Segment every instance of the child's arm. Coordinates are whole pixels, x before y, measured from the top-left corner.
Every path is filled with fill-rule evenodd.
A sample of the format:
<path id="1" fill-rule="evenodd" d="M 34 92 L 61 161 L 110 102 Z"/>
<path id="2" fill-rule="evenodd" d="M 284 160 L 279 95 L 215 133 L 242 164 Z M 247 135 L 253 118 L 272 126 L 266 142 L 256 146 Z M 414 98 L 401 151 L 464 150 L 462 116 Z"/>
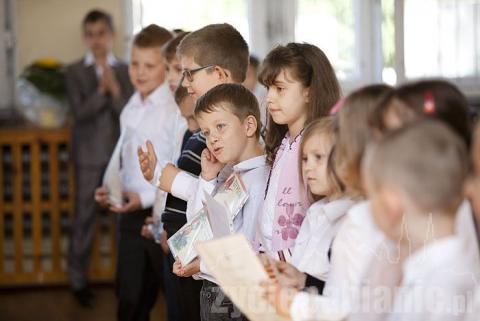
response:
<path id="1" fill-rule="evenodd" d="M 164 191 L 173 195 L 187 202 L 194 194 L 197 189 L 198 180 L 199 179 L 186 172 L 181 170 L 172 164 L 168 162 L 163 169 L 157 163 L 157 158 L 154 147 L 150 141 L 146 141 L 147 150 L 145 152 L 139 145 L 137 150 L 141 171 L 144 178 L 152 184 Z"/>

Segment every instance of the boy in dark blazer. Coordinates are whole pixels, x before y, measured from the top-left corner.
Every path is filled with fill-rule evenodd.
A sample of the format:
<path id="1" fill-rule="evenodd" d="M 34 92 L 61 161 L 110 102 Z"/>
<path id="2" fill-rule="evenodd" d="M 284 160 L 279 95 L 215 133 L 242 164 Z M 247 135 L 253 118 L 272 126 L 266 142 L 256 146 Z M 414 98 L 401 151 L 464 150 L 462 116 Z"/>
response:
<path id="1" fill-rule="evenodd" d="M 96 221 L 97 207 L 94 201 L 94 190 L 101 182 L 103 174 L 119 135 L 119 115 L 132 93 L 133 89 L 128 76 L 128 66 L 113 55 L 111 51 L 114 38 L 114 30 L 111 16 L 107 13 L 99 10 L 92 10 L 85 17 L 82 24 L 84 40 L 89 50 L 83 58 L 67 67 L 66 76 L 66 85 L 69 104 L 74 117 L 72 150 L 76 174 L 76 190 L 75 213 L 72 226 L 68 258 L 68 269 L 71 286 L 75 296 L 82 306 L 91 306 L 93 297 L 88 287 L 87 275 Z"/>

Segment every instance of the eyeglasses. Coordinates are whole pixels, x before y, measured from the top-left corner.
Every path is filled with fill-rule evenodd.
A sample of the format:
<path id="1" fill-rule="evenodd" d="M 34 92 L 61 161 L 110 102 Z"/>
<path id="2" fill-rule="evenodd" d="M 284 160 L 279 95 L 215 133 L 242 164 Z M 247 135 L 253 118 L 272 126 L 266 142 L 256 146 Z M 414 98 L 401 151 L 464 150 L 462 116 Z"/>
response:
<path id="1" fill-rule="evenodd" d="M 190 82 L 193 82 L 193 76 L 196 72 L 216 66 L 214 65 L 206 65 L 208 66 L 203 66 L 195 69 L 189 70 L 191 69 L 184 69 L 182 72 L 182 76 L 180 80 L 179 85 L 182 85 L 185 78 Z"/>

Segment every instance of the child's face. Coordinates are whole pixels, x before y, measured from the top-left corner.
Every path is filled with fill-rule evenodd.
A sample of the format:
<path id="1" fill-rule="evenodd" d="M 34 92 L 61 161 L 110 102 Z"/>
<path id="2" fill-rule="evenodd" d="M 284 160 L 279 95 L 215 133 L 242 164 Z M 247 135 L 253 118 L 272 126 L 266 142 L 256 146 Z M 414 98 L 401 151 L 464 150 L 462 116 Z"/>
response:
<path id="1" fill-rule="evenodd" d="M 137 91 L 138 90 L 143 98 L 147 97 L 150 94 L 165 81 L 165 64 L 164 59 L 159 50 L 155 48 L 140 48 L 133 46 L 131 54 L 131 59 L 129 69 L 130 80 Z"/>
<path id="2" fill-rule="evenodd" d="M 318 196 L 330 196 L 333 190 L 327 175 L 327 169 L 328 159 L 332 146 L 330 140 L 322 134 L 314 134 L 304 143 L 304 147 L 302 151 L 303 175 L 306 180 L 311 193 Z"/>
<path id="3" fill-rule="evenodd" d="M 188 79 L 188 77 L 185 77 L 181 85 L 187 88 L 189 95 L 193 97 L 195 101 L 204 94 L 211 89 L 219 84 L 226 83 L 228 78 L 222 77 L 218 74 L 223 70 L 217 71 L 218 70 L 212 71 L 212 70 L 220 67 L 216 66 L 212 66 L 212 67 L 200 70 L 192 74 L 192 79 Z M 204 66 L 198 65 L 191 57 L 185 56 L 180 56 L 180 63 L 183 71 L 188 70 L 193 70 Z"/>
<path id="4" fill-rule="evenodd" d="M 169 88 L 173 93 L 177 89 L 182 73 L 182 68 L 180 63 L 178 59 L 174 58 L 174 59 L 167 63 L 166 66 L 166 77 L 169 84 Z"/>
<path id="5" fill-rule="evenodd" d="M 190 132 L 194 132 L 198 130 L 199 126 L 194 116 L 194 105 L 193 98 L 189 96 L 180 101 L 179 108 L 182 116 L 186 119 L 187 123 L 188 129 Z"/>
<path id="6" fill-rule="evenodd" d="M 106 56 L 111 49 L 113 44 L 114 36 L 113 32 L 109 28 L 107 24 L 104 20 L 99 20 L 95 22 L 84 24 L 84 40 L 87 46 L 92 53 L 96 57 L 102 57 Z"/>
<path id="7" fill-rule="evenodd" d="M 257 72 L 256 68 L 251 65 L 249 65 L 247 71 L 246 78 L 243 83 L 244 86 L 252 92 L 254 92 L 257 84 Z"/>
<path id="8" fill-rule="evenodd" d="M 243 122 L 226 107 L 219 105 L 213 112 L 207 113 L 204 112 L 197 116 L 199 126 L 206 138 L 207 146 L 210 151 L 221 163 L 228 164 L 236 164 L 244 160 L 244 155 L 249 137 L 255 136 L 256 127 L 253 129 L 248 126 L 248 116 Z"/>
<path id="9" fill-rule="evenodd" d="M 285 69 L 276 77 L 274 84 L 268 87 L 267 98 L 267 108 L 273 119 L 276 124 L 292 126 L 296 124 L 300 124 L 302 129 L 307 117 L 307 110 L 306 105 L 308 102 L 308 88 L 306 88 L 298 81 L 294 80 L 289 70 Z"/>

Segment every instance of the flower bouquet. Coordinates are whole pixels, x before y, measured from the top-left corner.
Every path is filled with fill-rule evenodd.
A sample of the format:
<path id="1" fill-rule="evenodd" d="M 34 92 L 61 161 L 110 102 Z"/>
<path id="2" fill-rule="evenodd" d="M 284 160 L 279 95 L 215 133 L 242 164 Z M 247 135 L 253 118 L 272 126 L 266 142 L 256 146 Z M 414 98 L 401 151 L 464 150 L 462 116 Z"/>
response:
<path id="1" fill-rule="evenodd" d="M 53 59 L 42 59 L 36 61 L 24 69 L 19 78 L 16 85 L 17 93 L 17 104 L 22 115 L 30 122 L 38 126 L 48 128 L 55 128 L 60 127 L 65 123 L 68 112 L 65 95 L 64 69 L 61 63 Z"/>

